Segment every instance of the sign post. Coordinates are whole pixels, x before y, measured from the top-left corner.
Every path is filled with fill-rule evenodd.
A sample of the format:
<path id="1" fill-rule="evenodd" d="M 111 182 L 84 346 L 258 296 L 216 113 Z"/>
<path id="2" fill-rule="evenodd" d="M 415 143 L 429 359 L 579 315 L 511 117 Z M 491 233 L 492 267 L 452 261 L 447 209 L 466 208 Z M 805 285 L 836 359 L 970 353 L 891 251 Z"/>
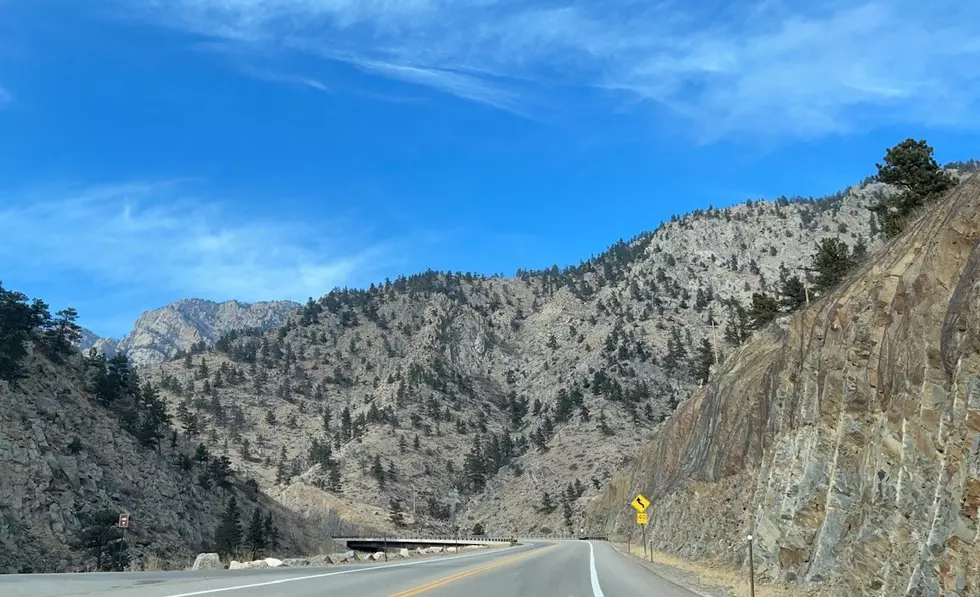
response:
<path id="1" fill-rule="evenodd" d="M 648 549 L 647 545 L 645 531 L 646 526 L 648 523 L 648 515 L 644 512 L 636 512 L 636 523 L 641 526 L 642 536 L 644 548 L 644 555 L 646 558 Z"/>
<path id="2" fill-rule="evenodd" d="M 125 538 L 126 530 L 130 524 L 130 515 L 127 511 L 119 514 L 117 526 L 121 529 L 120 546 L 121 548 L 125 546 Z"/>
<path id="3" fill-rule="evenodd" d="M 644 548 L 644 555 L 646 558 L 647 552 L 645 529 L 648 522 L 648 515 L 646 514 L 646 510 L 649 506 L 651 502 L 646 497 L 638 493 L 631 503 L 631 505 L 636 511 L 636 523 L 641 526 L 643 544 Z M 629 543 L 628 545 L 628 551 L 630 550 Z"/>

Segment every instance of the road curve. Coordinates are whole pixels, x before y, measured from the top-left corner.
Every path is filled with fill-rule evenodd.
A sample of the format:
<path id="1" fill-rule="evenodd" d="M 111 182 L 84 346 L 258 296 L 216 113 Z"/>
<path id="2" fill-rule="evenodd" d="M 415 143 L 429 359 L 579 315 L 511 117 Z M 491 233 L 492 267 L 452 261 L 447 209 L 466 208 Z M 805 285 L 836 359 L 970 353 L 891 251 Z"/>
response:
<path id="1" fill-rule="evenodd" d="M 621 555 L 604 542 L 560 541 L 539 542 L 460 555 L 401 561 L 384 564 L 367 564 L 311 568 L 140 573 L 103 573 L 0 576 L 0 594 L 4 597 L 194 597 L 321 597 L 327 595 L 342 595 L 346 597 L 497 597 L 503 595 L 510 597 L 697 597 L 691 593 L 655 575 L 638 563 Z"/>

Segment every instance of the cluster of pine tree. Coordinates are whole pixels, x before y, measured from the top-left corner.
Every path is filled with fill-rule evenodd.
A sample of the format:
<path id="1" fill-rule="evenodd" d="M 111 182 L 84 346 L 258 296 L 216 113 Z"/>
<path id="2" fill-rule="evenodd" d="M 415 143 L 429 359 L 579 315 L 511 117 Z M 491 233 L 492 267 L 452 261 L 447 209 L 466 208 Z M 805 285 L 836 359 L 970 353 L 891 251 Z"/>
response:
<path id="1" fill-rule="evenodd" d="M 73 545 L 82 550 L 95 560 L 95 570 L 100 571 L 122 571 L 129 565 L 130 559 L 127 543 L 124 539 L 124 531 L 118 525 L 119 513 L 115 510 L 106 509 L 78 515 L 80 526 Z"/>
<path id="2" fill-rule="evenodd" d="M 40 299 L 29 300 L 27 296 L 22 293 L 5 289 L 0 282 L 0 378 L 12 383 L 21 377 L 24 371 L 23 365 L 28 353 L 27 344 L 31 341 L 36 348 L 53 360 L 59 361 L 76 352 L 75 346 L 81 336 L 81 328 L 76 324 L 77 312 L 71 308 L 59 310 L 53 318 L 47 304 Z"/>
<path id="3" fill-rule="evenodd" d="M 834 289 L 868 255 L 865 241 L 859 237 L 852 248 L 838 238 L 824 238 L 817 246 L 803 275 L 791 275 L 784 268 L 780 273 L 779 288 L 775 294 L 753 293 L 751 305 L 747 309 L 736 301 L 728 302 L 729 318 L 725 332 L 726 339 L 733 344 L 742 344 L 752 331 L 764 327 L 781 314 L 793 312 L 803 306 L 812 298 L 822 296 Z M 933 148 L 923 140 L 916 141 L 910 138 L 887 150 L 883 164 L 877 164 L 878 171 L 875 180 L 899 187 L 899 192 L 889 196 L 871 208 L 882 223 L 885 234 L 897 235 L 921 207 L 936 200 L 955 184 L 955 180 L 941 169 L 933 157 Z"/>
<path id="4" fill-rule="evenodd" d="M 238 556 L 248 559 L 258 559 L 268 555 L 270 551 L 278 548 L 280 544 L 279 532 L 271 512 L 265 513 L 259 508 L 254 508 L 247 529 L 242 527 L 242 511 L 235 496 L 230 496 L 226 508 L 214 533 L 214 543 L 216 552 L 223 557 L 227 558 Z"/>

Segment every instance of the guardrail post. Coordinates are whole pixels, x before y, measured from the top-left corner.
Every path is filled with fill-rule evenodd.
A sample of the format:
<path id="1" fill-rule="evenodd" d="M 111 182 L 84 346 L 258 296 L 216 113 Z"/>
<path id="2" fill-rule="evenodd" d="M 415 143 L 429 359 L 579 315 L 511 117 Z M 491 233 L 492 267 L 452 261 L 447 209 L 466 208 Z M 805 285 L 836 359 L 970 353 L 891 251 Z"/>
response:
<path id="1" fill-rule="evenodd" d="M 750 593 L 751 597 L 755 597 L 754 582 L 754 566 L 753 543 L 753 535 L 748 535 L 749 562 L 750 574 Z"/>

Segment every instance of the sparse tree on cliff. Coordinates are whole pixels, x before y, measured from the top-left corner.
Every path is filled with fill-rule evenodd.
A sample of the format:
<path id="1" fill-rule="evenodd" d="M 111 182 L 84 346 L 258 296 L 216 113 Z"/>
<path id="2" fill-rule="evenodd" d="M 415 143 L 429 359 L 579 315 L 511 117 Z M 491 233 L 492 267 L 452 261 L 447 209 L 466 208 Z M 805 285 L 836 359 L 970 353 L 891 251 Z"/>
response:
<path id="1" fill-rule="evenodd" d="M 917 141 L 910 138 L 887 150 L 883 164 L 877 164 L 879 181 L 900 187 L 900 192 L 885 199 L 870 209 L 879 214 L 885 234 L 892 236 L 901 232 L 909 218 L 921 206 L 936 199 L 955 184 L 955 180 L 949 175 L 941 170 L 933 155 L 933 148 L 924 140 Z"/>

